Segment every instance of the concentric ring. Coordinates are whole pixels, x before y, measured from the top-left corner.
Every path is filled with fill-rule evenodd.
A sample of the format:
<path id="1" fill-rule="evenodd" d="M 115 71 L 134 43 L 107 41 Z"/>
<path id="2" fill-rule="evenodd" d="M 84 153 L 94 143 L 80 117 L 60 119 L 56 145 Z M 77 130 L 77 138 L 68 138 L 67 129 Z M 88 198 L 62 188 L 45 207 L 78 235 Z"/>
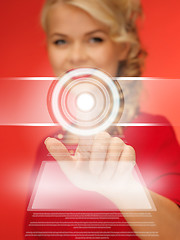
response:
<path id="1" fill-rule="evenodd" d="M 101 71 L 97 69 L 87 68 L 80 68 L 69 71 L 59 78 L 60 79 L 51 85 L 48 95 L 48 109 L 53 120 L 56 122 L 60 123 L 61 126 L 68 131 L 76 135 L 85 136 L 95 135 L 99 132 L 106 130 L 115 120 L 119 113 L 119 110 L 122 105 L 119 91 L 112 79 L 108 75 Z M 83 111 L 77 107 L 77 99 L 80 94 L 90 94 L 94 99 L 95 104 L 93 106 L 89 111 Z"/>

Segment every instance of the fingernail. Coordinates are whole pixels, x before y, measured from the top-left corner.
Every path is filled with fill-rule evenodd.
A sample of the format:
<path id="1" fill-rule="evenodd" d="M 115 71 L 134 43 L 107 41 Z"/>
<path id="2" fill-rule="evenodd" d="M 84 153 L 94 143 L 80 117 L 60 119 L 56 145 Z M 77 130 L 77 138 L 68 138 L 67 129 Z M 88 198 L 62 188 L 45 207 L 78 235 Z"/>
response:
<path id="1" fill-rule="evenodd" d="M 47 137 L 44 142 L 45 146 L 48 140 L 49 139 L 51 138 L 49 137 Z"/>

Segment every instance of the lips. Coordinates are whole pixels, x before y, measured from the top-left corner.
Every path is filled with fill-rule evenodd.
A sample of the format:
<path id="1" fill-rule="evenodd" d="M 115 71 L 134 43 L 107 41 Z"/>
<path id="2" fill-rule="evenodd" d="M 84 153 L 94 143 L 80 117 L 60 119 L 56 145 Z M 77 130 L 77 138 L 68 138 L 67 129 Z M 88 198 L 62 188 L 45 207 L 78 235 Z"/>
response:
<path id="1" fill-rule="evenodd" d="M 91 76 L 89 73 L 88 75 L 84 75 L 71 78 L 73 79 L 71 80 L 75 80 L 83 78 L 87 78 Z"/>
<path id="2" fill-rule="evenodd" d="M 76 78 L 76 76 L 71 79 L 74 80 L 75 80 L 83 78 L 87 78 L 91 76 L 91 74 L 85 74 L 81 76 L 77 76 Z M 65 73 L 68 73 L 74 70 L 79 69 L 77 68 L 73 68 L 69 70 Z"/>

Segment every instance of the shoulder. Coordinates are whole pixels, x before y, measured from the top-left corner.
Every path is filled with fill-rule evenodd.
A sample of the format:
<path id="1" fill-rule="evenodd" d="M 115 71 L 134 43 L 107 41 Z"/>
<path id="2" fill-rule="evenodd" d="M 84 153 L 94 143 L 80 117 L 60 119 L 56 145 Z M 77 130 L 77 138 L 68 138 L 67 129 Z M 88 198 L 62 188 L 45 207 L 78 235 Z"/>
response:
<path id="1" fill-rule="evenodd" d="M 163 158 L 165 158 L 165 155 L 177 155 L 174 159 L 180 158 L 180 151 L 179 144 L 177 140 L 175 132 L 171 124 L 167 119 L 168 118 L 158 115 L 154 115 L 146 113 L 141 113 L 133 120 L 131 125 L 125 128 L 124 135 L 125 135 L 125 139 L 129 145 L 133 146 L 137 152 L 141 157 L 145 156 L 149 158 L 160 153 L 163 154 Z"/>
<path id="2" fill-rule="evenodd" d="M 169 142 L 172 141 L 176 141 L 177 143 L 176 136 L 176 135 L 173 127 L 169 120 L 165 117 L 161 115 L 155 115 L 141 112 L 133 121 L 132 123 L 138 123 L 141 125 L 139 126 L 144 126 L 143 131 L 146 134 L 151 138 L 152 137 L 153 139 L 153 136 L 158 144 L 158 142 L 160 143 L 165 141 Z"/>
<path id="3" fill-rule="evenodd" d="M 161 140 L 165 138 L 167 138 L 167 136 L 174 135 L 174 131 L 170 122 L 164 117 L 160 115 L 154 115 L 146 113 L 141 112 L 136 116 L 130 124 L 130 125 L 126 127 L 124 131 L 125 137 L 129 140 L 135 138 L 137 142 L 137 135 L 138 137 L 138 141 L 145 138 L 146 141 L 152 141 L 155 137 L 157 143 Z"/>
<path id="4" fill-rule="evenodd" d="M 153 124 L 153 125 L 157 123 L 158 125 L 162 124 L 163 125 L 171 126 L 171 125 L 167 118 L 161 115 L 155 115 L 147 113 L 141 112 L 132 120 L 132 123 L 144 123 L 148 124 L 149 122 L 149 125 Z"/>

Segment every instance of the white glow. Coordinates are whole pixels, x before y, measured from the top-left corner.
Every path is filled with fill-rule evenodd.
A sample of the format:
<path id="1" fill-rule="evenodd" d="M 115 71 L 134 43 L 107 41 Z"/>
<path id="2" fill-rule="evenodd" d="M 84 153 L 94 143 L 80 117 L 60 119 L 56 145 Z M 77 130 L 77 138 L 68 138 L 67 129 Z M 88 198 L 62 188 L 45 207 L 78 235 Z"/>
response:
<path id="1" fill-rule="evenodd" d="M 44 127 L 53 126 L 51 127 L 57 126 L 61 126 L 61 124 L 59 123 L 0 123 L 0 126 L 35 126 L 33 127 L 40 126 Z M 109 126 L 121 126 L 125 127 L 129 126 L 133 127 L 131 126 L 141 127 L 148 126 L 146 127 L 155 126 L 169 126 L 169 124 L 167 123 L 123 123 L 125 122 L 121 123 L 112 124 Z M 173 125 L 176 126 L 180 126 L 178 125 Z"/>
<path id="2" fill-rule="evenodd" d="M 91 196 L 95 193 L 101 194 L 101 196 L 105 196 L 107 199 L 119 202 L 118 207 L 121 210 L 154 210 L 156 209 L 149 193 L 144 189 L 144 185 L 139 172 L 137 165 L 135 170 L 134 167 L 135 161 L 110 161 L 108 164 L 107 172 L 102 172 L 97 175 L 90 166 L 91 163 L 98 168 L 102 162 L 98 159 L 93 161 L 72 161 L 62 160 L 57 162 L 53 161 L 49 161 L 43 162 L 36 183 L 28 208 L 29 211 L 53 210 L 74 211 L 82 211 L 82 209 L 98 211 L 103 210 L 114 211 L 114 205 L 111 205 L 109 201 L 102 201 L 102 198 L 97 198 L 97 195 Z M 78 189 L 85 190 L 82 195 L 79 196 Z M 85 204 L 90 202 L 92 200 L 95 204 Z M 66 175 L 66 179 L 62 174 L 62 171 Z M 83 198 L 82 204 L 80 204 L 80 199 Z"/>
<path id="3" fill-rule="evenodd" d="M 110 77 L 104 73 L 99 70 L 95 69 L 87 68 L 79 68 L 81 69 L 76 69 L 69 72 L 64 75 L 63 75 L 54 88 L 52 95 L 51 102 L 52 111 L 56 120 L 60 123 L 63 128 L 72 133 L 78 135 L 85 136 L 89 136 L 97 134 L 99 132 L 106 130 L 113 122 L 116 118 L 117 114 L 118 114 L 121 103 L 120 104 L 119 94 L 118 90 Z M 86 76 L 86 75 L 90 76 L 94 76 L 102 80 L 109 88 L 111 92 L 112 96 L 112 110 L 107 119 L 99 126 L 90 129 L 81 129 L 77 128 L 71 124 L 66 121 L 59 110 L 59 93 L 60 91 L 69 80 L 72 79 L 82 76 Z M 94 81 L 96 81 L 95 78 Z"/>
<path id="4" fill-rule="evenodd" d="M 77 105 L 80 110 L 86 112 L 90 111 L 94 106 L 95 102 L 93 96 L 91 94 L 87 93 L 82 93 L 84 94 L 80 94 L 77 99 Z"/>

